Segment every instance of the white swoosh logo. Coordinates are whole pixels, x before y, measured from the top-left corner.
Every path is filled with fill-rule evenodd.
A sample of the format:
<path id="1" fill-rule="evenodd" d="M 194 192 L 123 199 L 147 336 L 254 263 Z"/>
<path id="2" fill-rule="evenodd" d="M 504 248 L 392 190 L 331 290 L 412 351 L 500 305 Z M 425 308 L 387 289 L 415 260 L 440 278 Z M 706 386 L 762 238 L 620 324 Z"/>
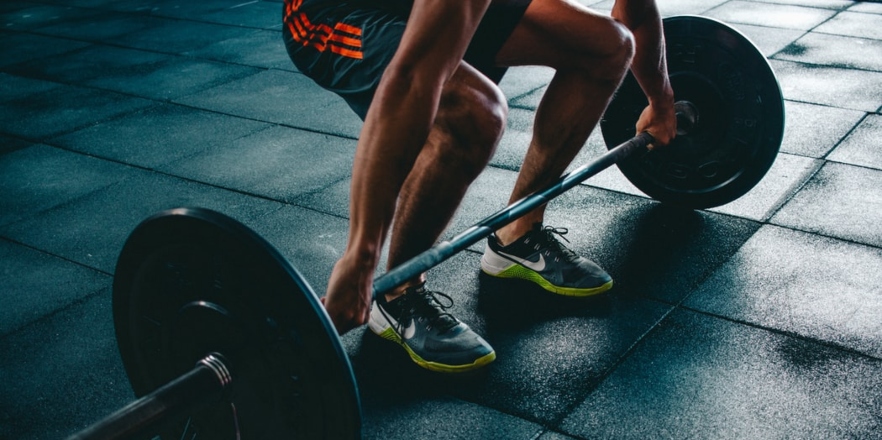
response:
<path id="1" fill-rule="evenodd" d="M 391 325 L 399 334 L 405 340 L 413 338 L 416 330 L 415 322 L 412 318 L 408 327 L 404 328 L 403 332 L 397 331 L 400 327 L 398 322 L 395 319 L 383 312 L 386 318 L 390 323 Z"/>
<path id="2" fill-rule="evenodd" d="M 501 252 L 498 253 L 520 264 L 537 272 L 540 272 L 545 269 L 546 263 L 542 254 L 539 254 L 539 261 L 532 261 L 520 258 L 516 256 L 511 255 Z"/>
<path id="3" fill-rule="evenodd" d="M 416 329 L 415 322 L 412 318 L 409 326 L 405 328 L 402 337 L 407 340 L 413 338 Z"/>

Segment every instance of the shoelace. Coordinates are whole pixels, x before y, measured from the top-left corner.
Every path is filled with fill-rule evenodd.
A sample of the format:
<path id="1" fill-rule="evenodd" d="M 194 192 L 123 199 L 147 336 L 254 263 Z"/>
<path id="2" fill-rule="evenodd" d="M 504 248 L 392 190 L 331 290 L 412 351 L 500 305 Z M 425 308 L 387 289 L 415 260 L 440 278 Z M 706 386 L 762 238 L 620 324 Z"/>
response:
<path id="1" fill-rule="evenodd" d="M 446 311 L 454 305 L 453 299 L 448 295 L 441 292 L 436 292 L 427 290 L 421 287 L 405 294 L 403 298 L 406 302 L 403 304 L 397 321 L 399 325 L 398 331 L 400 335 L 404 329 L 403 323 L 407 322 L 407 318 L 417 316 L 418 321 L 428 320 L 428 329 L 436 327 L 443 331 L 455 326 L 458 322 L 454 316 Z M 443 304 L 438 300 L 438 296 L 445 298 L 449 304 Z"/>
<path id="2" fill-rule="evenodd" d="M 545 239 L 547 246 L 556 252 L 562 255 L 567 262 L 575 262 L 579 257 L 576 253 L 568 248 L 556 238 L 559 237 L 568 243 L 571 243 L 564 237 L 568 232 L 568 228 L 557 228 L 550 226 L 545 226 L 541 231 L 545 233 Z"/>

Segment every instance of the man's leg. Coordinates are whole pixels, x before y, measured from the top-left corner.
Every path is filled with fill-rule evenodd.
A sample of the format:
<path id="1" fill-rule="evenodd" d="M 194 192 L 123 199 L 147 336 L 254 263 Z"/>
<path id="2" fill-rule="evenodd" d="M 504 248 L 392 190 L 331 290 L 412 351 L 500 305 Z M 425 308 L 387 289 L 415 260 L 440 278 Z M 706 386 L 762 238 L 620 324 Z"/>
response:
<path id="1" fill-rule="evenodd" d="M 557 70 L 536 111 L 533 137 L 510 199 L 513 202 L 544 188 L 560 177 L 587 140 L 627 70 L 633 53 L 633 44 L 630 33 L 624 26 L 579 4 L 565 0 L 534 0 L 527 9 L 521 21 L 497 56 L 497 62 L 506 66 L 529 65 L 546 65 Z M 496 232 L 482 262 L 483 270 L 491 275 L 530 279 L 550 291 L 566 295 L 585 296 L 599 293 L 613 286 L 611 278 L 597 266 L 567 250 L 552 236 L 552 232 L 534 229 L 544 220 L 544 205 Z"/>
<path id="2" fill-rule="evenodd" d="M 429 136 L 404 184 L 398 200 L 391 237 L 389 267 L 394 267 L 432 246 L 448 224 L 470 184 L 487 164 L 503 131 L 507 110 L 504 97 L 495 85 L 467 64 L 462 63 L 442 92 L 439 110 Z M 403 345 L 412 360 L 424 368 L 444 372 L 466 371 L 487 364 L 495 359 L 495 353 L 488 343 L 448 312 L 444 299 L 451 300 L 445 294 L 424 288 L 425 276 L 421 275 L 378 299 L 372 309 L 368 325 L 375 334 Z"/>
<path id="3" fill-rule="evenodd" d="M 469 65 L 463 63 L 445 88 L 434 126 L 428 139 L 404 185 L 399 198 L 391 238 L 388 265 L 390 269 L 421 253 L 434 244 L 449 222 L 470 185 L 488 163 L 503 132 L 507 113 L 506 101 L 498 87 Z M 412 281 L 400 289 L 420 282 L 423 278 Z"/>
<path id="4" fill-rule="evenodd" d="M 629 31 L 625 27 L 606 16 L 594 12 L 574 2 L 562 0 L 534 0 L 521 21 L 496 58 L 502 65 L 545 65 L 556 69 L 556 73 L 541 101 L 536 113 L 533 137 L 510 201 L 516 201 L 550 184 L 562 174 L 582 147 L 602 115 L 610 99 L 627 71 L 633 52 L 633 45 Z M 544 216 L 544 206 L 498 231 L 497 235 L 503 243 L 509 242 L 529 231 L 534 223 L 541 223 Z"/>

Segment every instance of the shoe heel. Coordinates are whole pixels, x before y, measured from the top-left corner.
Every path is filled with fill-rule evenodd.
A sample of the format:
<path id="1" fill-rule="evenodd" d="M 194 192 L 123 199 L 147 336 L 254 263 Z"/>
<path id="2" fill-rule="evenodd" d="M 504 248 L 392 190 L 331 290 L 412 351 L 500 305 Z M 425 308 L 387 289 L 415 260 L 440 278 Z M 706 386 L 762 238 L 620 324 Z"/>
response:
<path id="1" fill-rule="evenodd" d="M 498 277 L 502 273 L 515 264 L 508 260 L 497 255 L 491 251 L 484 253 L 481 259 L 481 270 L 488 275 Z"/>

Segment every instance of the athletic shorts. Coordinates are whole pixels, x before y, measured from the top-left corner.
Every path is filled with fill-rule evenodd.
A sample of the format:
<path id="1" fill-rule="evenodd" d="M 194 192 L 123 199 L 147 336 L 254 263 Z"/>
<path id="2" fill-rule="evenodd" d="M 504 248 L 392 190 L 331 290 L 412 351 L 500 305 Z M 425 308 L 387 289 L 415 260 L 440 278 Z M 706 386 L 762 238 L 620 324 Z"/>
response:
<path id="1" fill-rule="evenodd" d="M 412 4 L 409 0 L 285 0 L 283 10 L 283 36 L 288 53 L 297 69 L 323 87 L 340 95 L 359 116 L 364 119 L 381 77 L 399 45 Z M 507 70 L 495 65 L 495 57 L 522 17 L 531 0 L 494 0 L 483 18 L 464 56 L 464 60 L 497 84 Z"/>

